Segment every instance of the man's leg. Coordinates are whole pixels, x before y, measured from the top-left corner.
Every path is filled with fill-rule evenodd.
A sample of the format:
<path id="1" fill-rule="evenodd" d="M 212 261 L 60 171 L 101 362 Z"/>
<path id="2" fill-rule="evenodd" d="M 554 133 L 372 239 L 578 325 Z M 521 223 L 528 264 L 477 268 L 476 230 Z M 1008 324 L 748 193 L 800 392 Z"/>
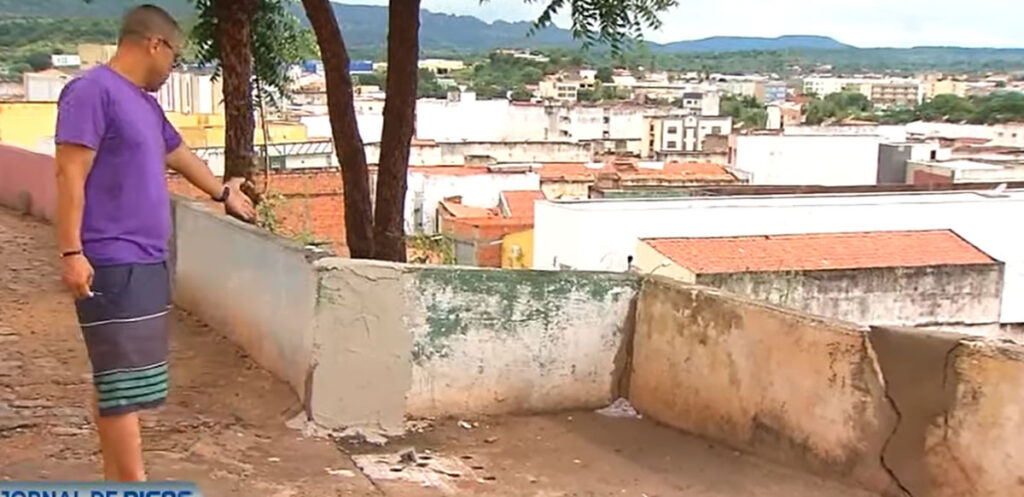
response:
<path id="1" fill-rule="evenodd" d="M 144 466 L 142 450 L 139 417 L 137 412 L 97 417 L 97 423 L 104 460 L 104 472 L 106 480 L 125 481 L 145 481 L 146 477 Z"/>
<path id="2" fill-rule="evenodd" d="M 99 434 L 101 454 L 103 468 L 104 480 L 111 481 L 120 481 L 120 475 L 114 463 L 114 458 L 110 444 L 105 442 L 103 434 Z M 93 419 L 96 424 L 98 430 L 99 424 L 98 398 L 93 396 L 92 401 Z"/>

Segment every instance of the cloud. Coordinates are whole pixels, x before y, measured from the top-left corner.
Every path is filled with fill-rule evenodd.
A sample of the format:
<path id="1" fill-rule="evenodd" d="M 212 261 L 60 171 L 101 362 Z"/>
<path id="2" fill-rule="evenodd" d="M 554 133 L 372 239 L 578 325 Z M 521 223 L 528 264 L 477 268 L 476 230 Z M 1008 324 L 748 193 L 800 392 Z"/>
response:
<path id="1" fill-rule="evenodd" d="M 1019 21 L 1024 15 L 1024 2 L 1005 0 L 974 0 L 968 4 L 946 0 L 826 0 L 815 3 L 802 0 L 720 0 L 713 2 L 680 0 L 680 5 L 662 16 L 664 27 L 661 31 L 647 34 L 650 40 L 662 42 L 693 39 L 719 35 L 742 36 L 778 36 L 790 34 L 808 34 L 830 36 L 843 42 L 863 47 L 933 45 L 1012 47 L 1024 46 L 1024 41 L 1019 34 Z M 490 0 L 482 4 L 475 0 L 422 0 L 423 7 L 432 11 L 475 16 L 489 22 L 497 19 L 514 20 L 533 20 L 543 8 L 542 3 L 527 3 L 521 0 Z M 386 4 L 386 0 L 356 0 L 343 3 Z M 564 17 L 557 22 L 564 26 L 566 21 Z"/>

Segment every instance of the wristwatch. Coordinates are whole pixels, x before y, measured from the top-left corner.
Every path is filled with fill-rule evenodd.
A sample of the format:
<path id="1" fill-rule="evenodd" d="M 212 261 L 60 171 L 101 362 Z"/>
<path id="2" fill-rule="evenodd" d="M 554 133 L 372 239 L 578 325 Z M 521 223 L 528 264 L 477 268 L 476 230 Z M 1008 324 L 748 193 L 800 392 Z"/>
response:
<path id="1" fill-rule="evenodd" d="M 224 203 L 228 198 L 231 190 L 230 187 L 225 185 L 223 188 L 219 197 L 210 197 L 215 201 L 220 203 Z"/>

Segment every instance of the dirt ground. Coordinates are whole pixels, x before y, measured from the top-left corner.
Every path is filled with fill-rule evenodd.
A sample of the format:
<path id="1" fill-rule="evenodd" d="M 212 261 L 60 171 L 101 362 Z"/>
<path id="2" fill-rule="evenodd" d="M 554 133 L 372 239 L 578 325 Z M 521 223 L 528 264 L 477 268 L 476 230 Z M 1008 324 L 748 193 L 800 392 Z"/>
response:
<path id="1" fill-rule="evenodd" d="M 607 418 L 590 412 L 473 420 L 444 420 L 416 424 L 413 433 L 382 448 L 306 437 L 284 425 L 300 410 L 293 392 L 255 364 L 221 335 L 179 311 L 173 318 L 172 353 L 172 388 L 168 405 L 143 417 L 145 454 L 151 479 L 195 480 L 206 495 L 286 497 L 311 495 L 424 497 L 446 495 L 557 497 L 580 496 L 791 497 L 810 496 L 863 497 L 870 495 L 766 463 L 643 420 Z M 89 368 L 70 300 L 60 289 L 51 227 L 0 208 L 0 478 L 22 480 L 96 480 L 100 475 L 97 441 L 87 408 L 91 392 Z"/>

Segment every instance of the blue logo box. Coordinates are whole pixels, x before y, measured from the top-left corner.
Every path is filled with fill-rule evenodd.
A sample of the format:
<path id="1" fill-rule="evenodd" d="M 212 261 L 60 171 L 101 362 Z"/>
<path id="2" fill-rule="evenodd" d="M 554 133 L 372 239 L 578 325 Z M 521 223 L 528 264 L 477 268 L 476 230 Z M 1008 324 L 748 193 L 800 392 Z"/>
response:
<path id="1" fill-rule="evenodd" d="M 134 483 L 96 482 L 22 482 L 0 481 L 0 497 L 203 497 L 195 484 L 187 482 L 156 482 Z"/>

